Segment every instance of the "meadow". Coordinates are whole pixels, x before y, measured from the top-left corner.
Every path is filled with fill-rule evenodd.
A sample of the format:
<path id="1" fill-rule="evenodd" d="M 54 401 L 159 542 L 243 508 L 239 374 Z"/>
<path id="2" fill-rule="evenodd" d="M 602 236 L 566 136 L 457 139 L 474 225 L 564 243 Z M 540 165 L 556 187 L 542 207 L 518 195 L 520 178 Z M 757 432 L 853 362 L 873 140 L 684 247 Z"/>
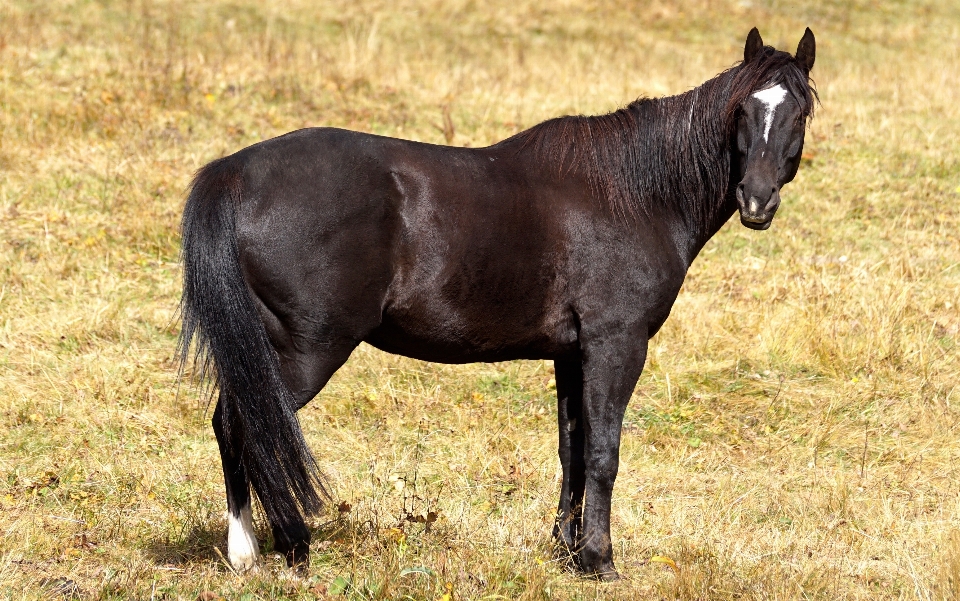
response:
<path id="1" fill-rule="evenodd" d="M 960 4 L 936 1 L 626 0 L 351 0 L 254 2 L 250 0 L 0 0 L 0 599 L 679 599 L 960 599 Z M 550 536 L 559 488 L 553 365 L 540 361 L 448 366 L 395 357 L 363 345 L 300 417 L 336 500 L 314 522 L 310 574 L 292 579 L 275 554 L 262 515 L 254 515 L 267 563 L 255 575 L 235 575 L 226 561 L 225 499 L 207 395 L 189 376 L 178 382 L 179 216 L 191 174 L 208 161 L 296 128 L 327 125 L 450 145 L 485 146 L 555 115 L 606 113 L 636 98 L 684 92 L 737 62 L 753 25 L 769 44 L 792 52 L 807 25 L 817 34 L 816 82 L 822 104 L 808 130 L 803 163 L 770 230 L 753 232 L 733 220 L 709 243 L 691 269 L 670 319 L 651 343 L 646 369 L 628 409 L 613 514 L 615 560 L 624 580 L 606 585 L 578 578 L 553 553 Z"/>

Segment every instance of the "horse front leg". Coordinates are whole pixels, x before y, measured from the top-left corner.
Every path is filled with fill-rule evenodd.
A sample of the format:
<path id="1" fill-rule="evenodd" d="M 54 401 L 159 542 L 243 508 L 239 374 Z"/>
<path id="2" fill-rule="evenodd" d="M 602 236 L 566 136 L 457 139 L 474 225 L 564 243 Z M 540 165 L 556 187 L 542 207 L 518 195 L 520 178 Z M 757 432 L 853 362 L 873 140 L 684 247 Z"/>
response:
<path id="1" fill-rule="evenodd" d="M 618 471 L 621 429 L 626 408 L 644 364 L 647 347 L 646 327 L 632 336 L 626 335 L 594 341 L 582 341 L 583 355 L 583 402 L 585 483 L 584 488 L 585 506 L 582 521 L 582 528 L 577 555 L 578 564 L 583 573 L 604 580 L 617 580 L 619 576 L 614 566 L 610 522 L 612 493 Z"/>
<path id="2" fill-rule="evenodd" d="M 555 370 L 558 405 L 559 454 L 562 470 L 562 480 L 559 504 L 553 535 L 559 552 L 569 557 L 574 557 L 580 536 L 585 480 L 584 447 L 584 426 L 582 414 L 583 384 L 582 365 L 580 359 L 571 361 L 555 360 Z"/>

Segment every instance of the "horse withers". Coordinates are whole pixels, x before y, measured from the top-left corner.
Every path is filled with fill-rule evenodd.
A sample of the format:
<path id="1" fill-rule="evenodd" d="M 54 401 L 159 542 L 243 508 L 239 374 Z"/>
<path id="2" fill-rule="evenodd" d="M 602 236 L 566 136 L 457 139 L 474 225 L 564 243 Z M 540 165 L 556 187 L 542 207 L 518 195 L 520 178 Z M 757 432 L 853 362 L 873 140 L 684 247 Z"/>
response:
<path id="1" fill-rule="evenodd" d="M 746 39 L 744 61 L 680 96 L 639 100 L 608 115 L 563 117 L 545 122 L 490 147 L 475 149 L 446 147 L 329 128 L 304 129 L 254 145 L 204 166 L 196 175 L 182 219 L 183 286 L 181 356 L 186 361 L 193 340 L 201 367 L 210 367 L 220 393 L 212 422 L 221 452 L 229 512 L 228 557 L 239 571 L 256 565 L 259 554 L 251 523 L 249 484 L 253 485 L 273 532 L 276 547 L 291 565 L 307 565 L 310 536 L 303 516 L 318 511 L 325 494 L 319 470 L 305 442 L 295 412 L 314 397 L 361 342 L 408 357 L 448 364 L 546 358 L 555 362 L 562 485 L 553 536 L 582 573 L 603 579 L 616 579 L 610 532 L 611 495 L 618 470 L 621 429 L 625 409 L 643 368 L 649 340 L 666 320 L 690 265 L 702 247 L 737 210 L 745 227 L 769 228 L 779 205 L 781 187 L 796 177 L 807 123 L 817 99 L 808 77 L 815 58 L 815 38 L 808 28 L 794 56 L 764 45 L 756 28 Z"/>

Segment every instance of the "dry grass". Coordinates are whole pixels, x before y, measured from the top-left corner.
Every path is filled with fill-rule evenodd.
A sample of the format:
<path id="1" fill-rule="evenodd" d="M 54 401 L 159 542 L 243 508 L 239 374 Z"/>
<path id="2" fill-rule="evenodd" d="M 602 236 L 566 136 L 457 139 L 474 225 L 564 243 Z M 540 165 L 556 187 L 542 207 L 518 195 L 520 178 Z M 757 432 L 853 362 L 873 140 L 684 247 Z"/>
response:
<path id="1" fill-rule="evenodd" d="M 373 2 L 284 0 L 267 9 L 249 0 L 205 2 L 4 2 L 0 2 L 0 595 L 13 600 L 54 596 L 117 599 L 276 598 L 373 598 L 928 599 L 960 599 L 959 393 L 960 217 L 960 10 L 952 3 L 927 1 L 784 3 L 777 0 L 656 2 L 491 0 Z M 303 125 L 334 125 L 434 142 L 482 146 L 557 113 L 606 111 L 637 96 L 680 93 L 736 61 L 746 32 L 756 24 L 772 44 L 791 50 L 808 24 L 820 39 L 816 75 L 823 106 L 808 136 L 808 157 L 771 231 L 757 234 L 731 222 L 695 263 L 668 324 L 652 343 L 649 364 L 629 410 L 614 515 L 615 557 L 627 580 L 609 586 L 581 581 L 552 561 L 548 537 L 559 484 L 550 364 L 539 362 L 454 367 L 420 363 L 361 348 L 301 418 L 342 505 L 317 522 L 311 578 L 290 581 L 275 559 L 255 578 L 236 578 L 218 554 L 225 542 L 221 477 L 207 409 L 193 388 L 178 392 L 172 360 L 177 329 L 179 211 L 190 174 L 210 159 Z M 676 573 L 652 557 L 674 558 Z M 432 511 L 440 515 L 434 524 L 416 520 Z"/>

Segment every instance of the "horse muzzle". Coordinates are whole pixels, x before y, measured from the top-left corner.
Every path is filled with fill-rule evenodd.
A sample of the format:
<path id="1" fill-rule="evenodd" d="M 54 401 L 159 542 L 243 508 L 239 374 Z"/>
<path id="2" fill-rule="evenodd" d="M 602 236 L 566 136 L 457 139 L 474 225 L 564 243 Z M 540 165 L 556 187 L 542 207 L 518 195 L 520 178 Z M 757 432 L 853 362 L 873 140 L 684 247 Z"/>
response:
<path id="1" fill-rule="evenodd" d="M 750 190 L 749 197 L 742 182 L 736 189 L 736 197 L 738 202 L 741 222 L 745 227 L 756 230 L 765 230 L 769 228 L 780 203 L 779 191 L 775 188 L 768 191 L 768 200 L 763 200 Z"/>

